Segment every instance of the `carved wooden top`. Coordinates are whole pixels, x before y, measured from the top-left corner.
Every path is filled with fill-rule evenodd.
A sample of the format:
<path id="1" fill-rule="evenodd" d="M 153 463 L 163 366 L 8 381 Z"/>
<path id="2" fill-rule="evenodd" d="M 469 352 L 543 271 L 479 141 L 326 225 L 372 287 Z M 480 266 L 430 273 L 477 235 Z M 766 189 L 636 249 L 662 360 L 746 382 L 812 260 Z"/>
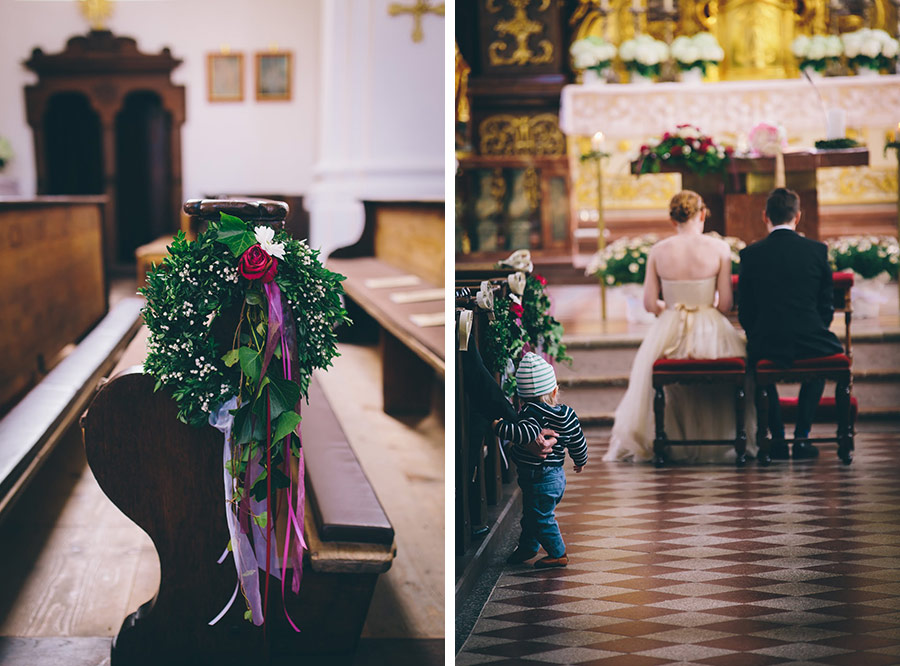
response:
<path id="1" fill-rule="evenodd" d="M 270 223 L 277 222 L 283 222 L 290 210 L 285 202 L 263 199 L 236 199 L 196 199 L 188 200 L 184 205 L 185 213 L 204 220 L 218 220 L 221 212 L 238 217 L 245 221 L 258 221 Z"/>
<path id="2" fill-rule="evenodd" d="M 659 135 L 682 123 L 695 125 L 714 137 L 722 133 L 747 132 L 760 121 L 776 122 L 784 126 L 790 136 L 814 130 L 824 138 L 825 132 L 824 106 L 844 109 L 847 127 L 896 127 L 900 105 L 900 75 L 874 77 L 827 77 L 816 82 L 815 87 L 801 79 L 699 83 L 610 84 L 593 86 L 569 85 L 563 89 L 561 100 L 560 127 L 568 135 L 589 135 L 601 130 L 609 139 Z"/>
<path id="3" fill-rule="evenodd" d="M 108 73 L 112 72 L 131 73 L 153 73 L 168 74 L 183 62 L 172 56 L 169 48 L 164 48 L 159 54 L 147 54 L 139 51 L 135 39 L 129 37 L 115 36 L 110 30 L 92 30 L 87 35 L 73 37 L 68 40 L 65 51 L 54 54 L 46 54 L 39 48 L 34 48 L 30 59 L 23 64 L 44 78 L 62 75 Z"/>

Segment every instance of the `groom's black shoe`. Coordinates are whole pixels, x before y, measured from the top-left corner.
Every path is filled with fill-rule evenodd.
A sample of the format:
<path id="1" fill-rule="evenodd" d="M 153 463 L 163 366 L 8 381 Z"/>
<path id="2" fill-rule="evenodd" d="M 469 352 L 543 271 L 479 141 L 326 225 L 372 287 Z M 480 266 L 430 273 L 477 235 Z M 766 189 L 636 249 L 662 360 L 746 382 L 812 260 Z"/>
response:
<path id="1" fill-rule="evenodd" d="M 770 457 L 774 460 L 786 460 L 790 458 L 790 452 L 787 444 L 784 439 L 773 439 L 770 446 Z"/>
<path id="2" fill-rule="evenodd" d="M 792 457 L 795 459 L 813 459 L 818 457 L 819 453 L 818 448 L 807 441 L 800 441 L 793 444 Z"/>

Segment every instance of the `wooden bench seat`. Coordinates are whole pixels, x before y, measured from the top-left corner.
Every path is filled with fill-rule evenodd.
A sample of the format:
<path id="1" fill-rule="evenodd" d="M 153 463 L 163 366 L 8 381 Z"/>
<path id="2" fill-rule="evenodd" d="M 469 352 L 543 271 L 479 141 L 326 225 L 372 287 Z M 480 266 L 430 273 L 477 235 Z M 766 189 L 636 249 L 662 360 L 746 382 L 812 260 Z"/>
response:
<path id="1" fill-rule="evenodd" d="M 394 414 L 426 414 L 433 408 L 432 388 L 443 385 L 445 362 L 443 313 L 444 298 L 414 302 L 398 302 L 394 300 L 404 293 L 443 289 L 443 202 L 365 202 L 365 225 L 360 241 L 350 246 L 334 251 L 327 260 L 327 267 L 348 277 L 343 284 L 352 318 L 359 315 L 351 309 L 355 306 L 378 325 L 382 356 L 384 412 Z M 418 281 L 415 285 L 378 288 L 372 286 L 371 279 L 410 277 Z M 415 320 L 418 315 L 433 315 L 439 317 L 440 325 L 423 325 Z"/>
<path id="2" fill-rule="evenodd" d="M 115 505 L 150 535 L 160 557 L 161 585 L 155 597 L 126 618 L 112 648 L 114 664 L 194 663 L 247 664 L 266 653 L 286 655 L 353 652 L 362 630 L 378 574 L 389 569 L 396 551 L 392 528 L 314 377 L 310 385 L 310 401 L 303 409 L 303 433 L 307 478 L 308 500 L 305 533 L 309 549 L 304 558 L 304 572 L 299 597 L 289 594 L 283 602 L 302 633 L 295 634 L 284 617 L 279 584 L 273 585 L 266 631 L 243 620 L 244 607 L 239 598 L 222 620 L 211 628 L 207 623 L 222 609 L 235 587 L 235 570 L 230 557 L 220 566 L 216 562 L 229 538 L 224 515 L 221 432 L 211 428 L 196 429 L 176 420 L 177 406 L 164 391 L 154 392 L 155 379 L 131 367 L 104 384 L 83 419 L 87 459 L 100 486 Z"/>
<path id="3" fill-rule="evenodd" d="M 65 433 L 76 421 L 94 394 L 100 381 L 112 368 L 140 326 L 143 299 L 127 298 L 117 304 L 68 356 L 51 371 L 20 401 L 0 421 L 0 520 L 4 517 L 30 479 Z"/>

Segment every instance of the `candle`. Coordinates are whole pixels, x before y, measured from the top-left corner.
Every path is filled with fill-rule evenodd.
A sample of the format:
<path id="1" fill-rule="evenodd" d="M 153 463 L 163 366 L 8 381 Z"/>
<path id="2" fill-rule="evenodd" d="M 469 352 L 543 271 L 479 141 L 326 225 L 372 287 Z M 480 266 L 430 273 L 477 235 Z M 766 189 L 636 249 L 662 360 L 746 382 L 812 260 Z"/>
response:
<path id="1" fill-rule="evenodd" d="M 632 7 L 633 11 L 638 12 L 642 11 L 641 10 L 641 0 L 633 0 L 632 5 Z"/>
<path id="2" fill-rule="evenodd" d="M 593 136 L 591 142 L 592 147 L 593 151 L 598 152 L 602 152 L 604 145 L 605 141 L 605 137 L 602 131 L 597 131 Z"/>
<path id="3" fill-rule="evenodd" d="M 609 12 L 609 0 L 601 0 L 600 5 L 601 11 L 605 14 Z"/>
<path id="4" fill-rule="evenodd" d="M 846 112 L 842 109 L 833 107 L 826 110 L 826 139 L 831 140 L 844 138 L 846 131 Z"/>
<path id="5" fill-rule="evenodd" d="M 674 4 L 673 0 L 664 0 L 663 5 L 665 12 L 669 13 L 673 13 L 674 11 Z"/>

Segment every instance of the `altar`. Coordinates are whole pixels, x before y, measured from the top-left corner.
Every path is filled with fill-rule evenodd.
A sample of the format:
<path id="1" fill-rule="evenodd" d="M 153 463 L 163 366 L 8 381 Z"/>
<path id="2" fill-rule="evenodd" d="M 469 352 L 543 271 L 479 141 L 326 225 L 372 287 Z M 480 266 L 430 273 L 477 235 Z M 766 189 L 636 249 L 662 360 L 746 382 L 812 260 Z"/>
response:
<path id="1" fill-rule="evenodd" d="M 643 143 L 651 142 L 685 122 L 696 126 L 719 142 L 740 148 L 746 145 L 748 131 L 762 120 L 783 126 L 788 134 L 788 153 L 810 153 L 815 141 L 826 137 L 826 108 L 841 109 L 845 114 L 847 134 L 868 148 L 869 162 L 823 159 L 823 152 L 814 157 L 787 156 L 787 165 L 794 159 L 816 159 L 815 186 L 810 188 L 817 193 L 817 205 L 833 206 L 869 204 L 894 205 L 897 201 L 897 164 L 893 154 L 883 155 L 887 132 L 897 129 L 900 118 L 900 75 L 870 77 L 826 77 L 811 84 L 805 79 L 754 80 L 707 83 L 656 83 L 649 85 L 566 85 L 561 92 L 560 128 L 568 136 L 568 153 L 572 182 L 570 213 L 577 219 L 597 206 L 597 186 L 594 165 L 582 163 L 581 156 L 590 150 L 590 137 L 602 131 L 609 158 L 603 161 L 603 204 L 605 210 L 666 209 L 669 198 L 684 186 L 680 174 L 666 173 L 634 177 L 630 165 Z"/>
<path id="2" fill-rule="evenodd" d="M 775 157 L 733 157 L 728 163 L 724 172 L 720 174 L 697 175 L 689 171 L 664 166 L 663 171 L 681 174 L 683 188 L 693 190 L 700 194 L 710 212 L 705 227 L 707 231 L 714 231 L 724 236 L 733 236 L 749 243 L 765 238 L 767 231 L 763 216 L 767 195 L 775 186 Z M 820 240 L 817 183 L 818 169 L 852 166 L 865 166 L 869 164 L 869 152 L 866 147 L 852 149 L 789 152 L 784 155 L 785 185 L 799 194 L 802 213 L 797 229 L 810 239 Z M 631 163 L 632 173 L 637 173 L 639 162 Z"/>

